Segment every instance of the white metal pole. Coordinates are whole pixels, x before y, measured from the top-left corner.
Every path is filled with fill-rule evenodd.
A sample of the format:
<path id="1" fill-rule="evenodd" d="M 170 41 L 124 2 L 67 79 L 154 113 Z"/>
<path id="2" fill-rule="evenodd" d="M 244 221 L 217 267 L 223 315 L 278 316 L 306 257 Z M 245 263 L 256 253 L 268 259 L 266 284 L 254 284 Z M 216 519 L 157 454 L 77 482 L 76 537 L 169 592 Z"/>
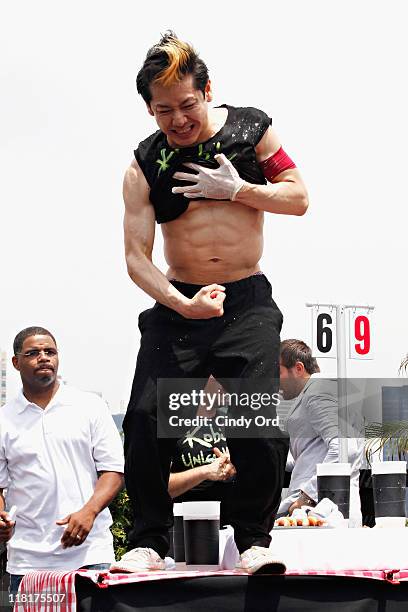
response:
<path id="1" fill-rule="evenodd" d="M 336 305 L 336 332 L 337 354 L 337 369 L 338 391 L 338 403 L 340 456 L 339 457 L 340 462 L 348 463 L 348 444 L 347 440 L 348 430 L 347 384 L 346 381 L 346 346 L 345 323 L 345 312 L 346 310 L 344 305 Z"/>

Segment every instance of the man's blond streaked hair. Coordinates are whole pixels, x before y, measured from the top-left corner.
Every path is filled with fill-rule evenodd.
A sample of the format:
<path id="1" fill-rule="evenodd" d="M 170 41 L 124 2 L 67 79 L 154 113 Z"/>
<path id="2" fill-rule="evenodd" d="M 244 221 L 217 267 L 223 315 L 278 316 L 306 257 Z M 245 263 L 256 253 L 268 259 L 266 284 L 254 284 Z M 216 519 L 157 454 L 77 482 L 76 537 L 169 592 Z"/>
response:
<path id="1" fill-rule="evenodd" d="M 155 83 L 159 83 L 165 86 L 170 86 L 182 79 L 191 57 L 197 54 L 191 45 L 178 39 L 173 36 L 169 36 L 165 42 L 157 46 L 157 50 L 167 54 L 168 60 L 168 66 L 155 78 Z"/>
<path id="2" fill-rule="evenodd" d="M 199 57 L 192 45 L 177 38 L 176 34 L 171 31 L 167 31 L 162 37 L 158 43 L 149 49 L 143 65 L 137 76 L 137 89 L 147 104 L 151 102 L 151 96 L 150 87 L 151 83 L 158 83 L 166 87 L 180 81 L 185 76 L 190 74 L 193 76 L 196 89 L 200 90 L 204 93 L 209 78 L 207 66 Z"/>

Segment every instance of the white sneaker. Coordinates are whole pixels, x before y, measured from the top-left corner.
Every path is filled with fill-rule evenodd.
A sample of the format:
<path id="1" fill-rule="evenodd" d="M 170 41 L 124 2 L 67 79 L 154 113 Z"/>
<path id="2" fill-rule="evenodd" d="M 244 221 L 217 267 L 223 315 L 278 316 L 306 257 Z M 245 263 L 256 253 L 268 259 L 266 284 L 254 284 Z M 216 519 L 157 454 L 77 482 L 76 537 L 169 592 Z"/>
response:
<path id="1" fill-rule="evenodd" d="M 272 553 L 271 549 L 265 547 L 253 546 L 240 555 L 240 562 L 237 566 L 238 569 L 244 569 L 250 574 L 284 574 L 286 570 L 284 562 L 276 558 Z"/>
<path id="2" fill-rule="evenodd" d="M 129 573 L 142 571 L 161 570 L 165 570 L 165 562 L 153 549 L 149 548 L 138 547 L 125 553 L 119 561 L 113 563 L 110 567 L 110 572 L 129 572 Z"/>

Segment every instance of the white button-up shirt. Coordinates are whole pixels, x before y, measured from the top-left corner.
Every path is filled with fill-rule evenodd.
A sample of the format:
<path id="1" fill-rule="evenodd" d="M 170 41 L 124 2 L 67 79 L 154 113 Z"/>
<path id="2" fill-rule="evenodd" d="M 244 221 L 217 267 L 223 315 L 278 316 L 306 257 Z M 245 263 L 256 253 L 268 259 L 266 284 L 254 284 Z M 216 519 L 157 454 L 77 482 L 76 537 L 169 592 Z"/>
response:
<path id="1" fill-rule="evenodd" d="M 287 464 L 287 470 L 292 471 L 290 484 L 286 497 L 282 500 L 278 511 L 278 515 L 287 514 L 289 508 L 298 498 L 301 490 L 314 500 L 318 500 L 316 465 L 324 462 L 336 464 L 339 460 L 339 437 L 337 381 L 318 377 L 312 375 L 305 385 L 301 393 L 294 399 L 286 419 L 286 430 L 290 437 L 290 452 Z M 348 455 L 351 466 L 350 513 L 350 526 L 361 526 L 361 515 L 359 493 L 359 471 L 362 466 L 364 450 L 364 438 L 348 438 Z M 363 428 L 362 420 L 357 412 L 349 415 L 356 437 Z"/>
<path id="2" fill-rule="evenodd" d="M 8 571 L 13 574 L 24 574 L 33 569 L 76 569 L 84 565 L 114 561 L 112 536 L 109 528 L 112 523 L 110 512 L 106 507 L 96 518 L 92 530 L 81 545 L 63 549 L 60 541 L 66 525 L 58 526 L 55 522 L 82 508 L 93 494 L 100 471 L 114 471 L 123 473 L 123 451 L 121 439 L 105 402 L 95 394 L 87 393 L 62 385 L 45 410 L 28 401 L 21 390 L 19 395 L 0 409 L 0 488 L 7 489 L 6 499 L 7 509 L 16 504 L 17 510 L 15 531 L 8 545 Z"/>

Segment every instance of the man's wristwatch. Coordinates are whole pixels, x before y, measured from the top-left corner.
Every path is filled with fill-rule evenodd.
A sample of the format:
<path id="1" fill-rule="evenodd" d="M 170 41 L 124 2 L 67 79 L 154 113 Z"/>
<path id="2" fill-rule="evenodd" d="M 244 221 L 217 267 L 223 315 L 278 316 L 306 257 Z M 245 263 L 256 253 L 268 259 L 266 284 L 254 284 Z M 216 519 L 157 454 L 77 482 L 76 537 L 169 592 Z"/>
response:
<path id="1" fill-rule="evenodd" d="M 300 492 L 299 499 L 302 502 L 304 502 L 304 505 L 312 506 L 312 507 L 316 506 L 316 501 L 309 497 L 305 492 L 301 490 Z"/>

